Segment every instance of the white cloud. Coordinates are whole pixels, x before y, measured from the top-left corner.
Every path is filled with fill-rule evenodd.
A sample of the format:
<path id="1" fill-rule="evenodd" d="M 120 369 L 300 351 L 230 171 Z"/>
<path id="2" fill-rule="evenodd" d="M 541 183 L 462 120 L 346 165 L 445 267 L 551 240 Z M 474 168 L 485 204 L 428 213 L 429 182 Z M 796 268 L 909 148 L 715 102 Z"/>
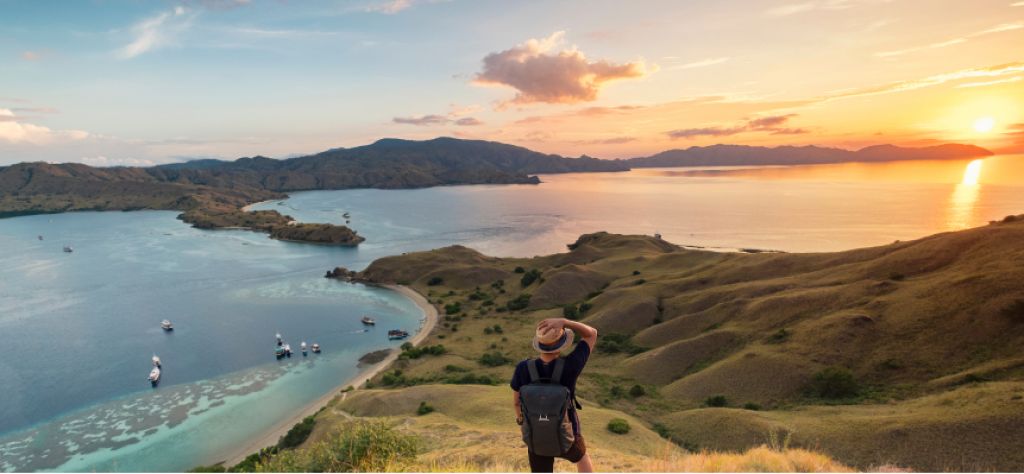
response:
<path id="1" fill-rule="evenodd" d="M 413 6 L 414 2 L 413 0 L 386 0 L 382 1 L 378 1 L 368 4 L 363 11 L 387 14 L 396 14 Z"/>
<path id="2" fill-rule="evenodd" d="M 58 141 L 73 141 L 85 139 L 90 135 L 86 132 L 77 130 L 53 130 L 47 127 L 23 122 L 9 109 L 0 108 L 0 141 L 16 144 L 46 145 Z"/>
<path id="3" fill-rule="evenodd" d="M 176 6 L 172 11 L 164 12 L 153 17 L 142 20 L 131 27 L 134 38 L 130 43 L 118 49 L 115 53 L 120 59 L 130 59 L 145 53 L 174 43 L 178 35 L 189 29 L 195 15 L 189 13 L 183 6 Z"/>
<path id="4" fill-rule="evenodd" d="M 996 78 L 1009 75 L 1016 75 L 1024 72 L 1024 62 L 1014 62 L 989 67 L 965 69 L 929 76 L 919 79 L 896 82 L 878 86 L 838 91 L 824 97 L 820 100 L 828 100 L 884 94 L 889 93 L 910 91 L 968 79 L 991 78 Z"/>
<path id="5" fill-rule="evenodd" d="M 1001 84 L 1018 82 L 1024 79 L 1024 77 L 1020 76 L 1010 77 L 1011 78 L 992 80 L 991 81 L 973 82 L 960 84 L 955 87 L 959 88 L 964 88 L 983 87 Z"/>
<path id="6" fill-rule="evenodd" d="M 983 36 L 1010 31 L 1018 30 L 1024 28 L 1024 23 L 1005 23 L 999 25 L 962 36 L 921 46 L 913 47 L 897 50 L 880 52 L 875 54 L 878 57 L 887 58 L 900 56 L 919 51 L 942 48 L 959 44 L 965 43 L 971 39 Z"/>
<path id="7" fill-rule="evenodd" d="M 156 164 L 153 160 L 132 158 L 108 158 L 107 156 L 97 155 L 99 156 L 87 157 L 82 157 L 77 161 L 90 166 L 99 167 L 122 166 L 138 166 L 145 167 L 152 166 Z"/>

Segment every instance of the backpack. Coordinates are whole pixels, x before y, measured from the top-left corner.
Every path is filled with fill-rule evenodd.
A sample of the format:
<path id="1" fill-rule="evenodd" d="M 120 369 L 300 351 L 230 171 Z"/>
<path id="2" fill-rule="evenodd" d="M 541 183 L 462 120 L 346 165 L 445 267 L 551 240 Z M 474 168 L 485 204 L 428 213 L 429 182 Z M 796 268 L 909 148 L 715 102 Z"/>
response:
<path id="1" fill-rule="evenodd" d="M 559 358 L 555 363 L 551 378 L 540 378 L 535 360 L 529 360 L 527 365 L 531 382 L 519 390 L 520 406 L 524 420 L 521 426 L 523 440 L 531 452 L 537 455 L 554 457 L 564 455 L 576 441 L 570 417 L 574 401 L 568 388 L 560 383 L 565 363 L 564 359 Z"/>

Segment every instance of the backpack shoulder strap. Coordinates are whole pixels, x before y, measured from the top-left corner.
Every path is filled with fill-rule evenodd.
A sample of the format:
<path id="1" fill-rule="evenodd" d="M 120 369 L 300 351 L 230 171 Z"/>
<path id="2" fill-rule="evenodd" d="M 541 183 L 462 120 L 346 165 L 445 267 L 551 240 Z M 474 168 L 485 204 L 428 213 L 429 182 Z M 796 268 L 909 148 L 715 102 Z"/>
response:
<path id="1" fill-rule="evenodd" d="M 531 383 L 539 382 L 540 378 L 538 370 L 536 366 L 536 359 L 527 359 L 527 366 Z"/>
<path id="2" fill-rule="evenodd" d="M 565 358 L 559 358 L 555 363 L 552 375 L 551 380 L 556 383 L 561 383 L 561 377 L 564 369 L 565 363 Z"/>

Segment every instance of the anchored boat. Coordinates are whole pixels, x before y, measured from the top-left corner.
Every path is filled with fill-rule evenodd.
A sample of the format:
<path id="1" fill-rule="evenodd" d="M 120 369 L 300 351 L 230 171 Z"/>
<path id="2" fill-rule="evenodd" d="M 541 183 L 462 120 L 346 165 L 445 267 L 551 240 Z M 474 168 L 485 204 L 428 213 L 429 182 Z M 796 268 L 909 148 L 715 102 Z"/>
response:
<path id="1" fill-rule="evenodd" d="M 73 252 L 73 248 L 69 245 L 67 245 L 63 247 L 63 252 L 67 253 L 71 253 Z"/>
<path id="2" fill-rule="evenodd" d="M 149 374 L 148 379 L 153 386 L 155 387 L 158 383 L 160 379 L 161 373 L 161 369 L 158 367 L 154 367 Z"/>
<path id="3" fill-rule="evenodd" d="M 152 358 L 152 362 L 154 367 L 159 368 L 162 366 L 160 358 L 156 355 L 154 354 Z"/>
<path id="4" fill-rule="evenodd" d="M 165 331 L 173 331 L 174 329 L 173 324 L 168 320 L 166 319 L 161 322 L 161 328 Z"/>
<path id="5" fill-rule="evenodd" d="M 408 337 L 409 333 L 406 331 L 398 329 L 393 329 L 388 331 L 388 336 L 389 340 L 403 339 Z"/>
<path id="6" fill-rule="evenodd" d="M 307 355 L 307 345 L 305 341 L 302 341 L 300 345 L 300 349 L 304 357 L 305 356 Z"/>
<path id="7" fill-rule="evenodd" d="M 375 320 L 371 318 L 368 316 L 363 316 L 361 320 L 362 324 L 370 326 L 375 325 Z"/>
<path id="8" fill-rule="evenodd" d="M 319 344 L 317 343 L 313 343 L 311 347 L 313 353 L 318 354 L 321 352 L 321 349 Z"/>

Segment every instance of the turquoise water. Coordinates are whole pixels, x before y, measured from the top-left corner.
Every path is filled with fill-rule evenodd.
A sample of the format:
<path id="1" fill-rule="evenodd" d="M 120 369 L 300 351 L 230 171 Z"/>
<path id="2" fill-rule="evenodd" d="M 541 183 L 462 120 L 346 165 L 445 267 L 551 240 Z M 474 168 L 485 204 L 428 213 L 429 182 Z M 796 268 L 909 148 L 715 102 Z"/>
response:
<path id="1" fill-rule="evenodd" d="M 0 359 L 0 384 L 5 389 L 0 409 L 0 470 L 173 471 L 222 460 L 225 454 L 283 420 L 356 373 L 356 359 L 367 352 L 394 345 L 384 339 L 387 327 L 417 328 L 421 315 L 411 301 L 386 290 L 346 284 L 322 278 L 324 271 L 339 265 L 358 270 L 380 256 L 457 244 L 471 246 L 489 254 L 525 256 L 558 252 L 584 232 L 661 233 L 671 242 L 720 249 L 752 247 L 796 251 L 824 251 L 876 245 L 974 226 L 1024 211 L 1024 159 L 1007 155 L 974 162 L 924 162 L 696 170 L 676 169 L 542 176 L 543 185 L 446 187 L 414 190 L 357 190 L 296 193 L 287 200 L 262 203 L 255 208 L 276 209 L 303 221 L 344 223 L 343 212 L 350 212 L 350 224 L 369 240 L 353 249 L 281 242 L 247 231 L 201 231 L 177 221 L 173 212 L 81 213 L 0 219 L 0 329 L 7 356 Z M 301 340 L 320 342 L 326 350 L 320 355 L 277 362 L 272 357 L 273 334 L 280 331 L 295 348 Z M 155 391 L 145 382 L 153 352 L 164 359 L 164 380 Z M 365 334 L 358 318 L 372 313 L 380 324 Z M 173 334 L 162 333 L 157 324 L 166 317 L 177 325 Z M 60 250 L 68 243 L 76 249 L 69 255 Z"/>
<path id="2" fill-rule="evenodd" d="M 0 359 L 0 383 L 4 390 L 0 408 L 0 470 L 146 471 L 187 469 L 201 463 L 220 461 L 220 456 L 285 419 L 355 374 L 358 357 L 368 352 L 398 345 L 385 339 L 387 328 L 418 329 L 422 315 L 411 301 L 388 290 L 347 284 L 322 278 L 326 269 L 355 262 L 357 250 L 279 242 L 249 231 L 201 231 L 175 220 L 176 212 L 140 212 L 80 213 L 0 219 L 0 327 L 6 356 Z M 274 333 L 280 332 L 297 352 L 300 341 L 321 343 L 324 353 L 276 361 L 273 355 Z M 162 357 L 164 369 L 160 386 L 153 390 L 146 381 L 153 353 Z M 379 323 L 367 333 L 358 318 L 371 313 Z M 163 318 L 173 320 L 176 330 L 165 334 L 158 325 Z M 74 253 L 63 253 L 62 245 L 73 245 Z"/>

